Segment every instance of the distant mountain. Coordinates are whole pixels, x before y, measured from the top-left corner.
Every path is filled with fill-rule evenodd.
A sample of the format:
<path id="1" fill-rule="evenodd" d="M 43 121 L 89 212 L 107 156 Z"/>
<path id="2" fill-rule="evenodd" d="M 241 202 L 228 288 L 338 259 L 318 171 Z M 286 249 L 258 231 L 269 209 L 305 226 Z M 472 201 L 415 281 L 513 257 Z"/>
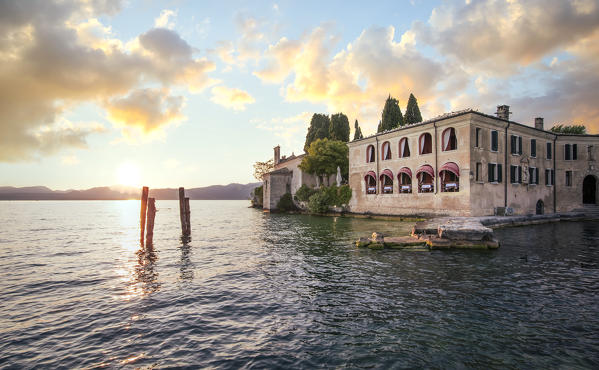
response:
<path id="1" fill-rule="evenodd" d="M 43 186 L 15 188 L 17 187 L 0 187 L 0 200 L 113 200 L 136 199 L 140 197 L 141 189 L 118 186 L 112 187 L 97 187 L 85 190 L 77 190 L 55 191 Z M 226 185 L 215 185 L 206 187 L 185 189 L 186 196 L 193 200 L 244 200 L 250 198 L 250 194 L 254 188 L 261 185 L 261 183 L 238 184 L 233 183 Z M 154 197 L 159 200 L 174 200 L 178 199 L 178 188 L 154 189 L 151 188 L 149 197 Z"/>

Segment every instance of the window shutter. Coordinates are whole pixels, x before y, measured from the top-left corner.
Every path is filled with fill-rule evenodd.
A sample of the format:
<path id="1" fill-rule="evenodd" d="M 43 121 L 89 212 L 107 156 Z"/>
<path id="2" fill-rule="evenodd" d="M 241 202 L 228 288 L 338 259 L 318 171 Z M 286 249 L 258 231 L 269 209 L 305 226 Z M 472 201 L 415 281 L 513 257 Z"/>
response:
<path id="1" fill-rule="evenodd" d="M 480 146 L 479 140 L 480 136 L 480 130 L 481 130 L 480 128 L 476 128 L 475 131 L 475 136 L 476 134 L 475 141 L 475 146 L 478 147 Z"/>
<path id="2" fill-rule="evenodd" d="M 565 144 L 564 147 L 564 159 L 566 160 L 570 160 L 571 158 L 571 149 L 570 144 Z"/>
<path id="3" fill-rule="evenodd" d="M 515 166 L 511 165 L 510 168 L 510 183 L 515 183 L 516 181 L 515 182 L 516 171 Z"/>
<path id="4" fill-rule="evenodd" d="M 549 141 L 546 145 L 546 149 L 547 155 L 546 154 L 547 159 L 552 159 L 552 149 L 551 144 Z"/>
<path id="5" fill-rule="evenodd" d="M 522 155 L 520 154 L 524 153 L 522 151 L 522 138 L 520 135 L 518 138 L 518 154 Z"/>
<path id="6" fill-rule="evenodd" d="M 517 166 L 518 168 L 518 183 L 522 183 L 522 168 L 521 166 Z"/>
<path id="7" fill-rule="evenodd" d="M 511 146 L 511 154 L 515 154 L 516 152 L 516 137 L 513 135 L 512 134 L 510 138 Z"/>
<path id="8" fill-rule="evenodd" d="M 503 174 L 502 168 L 502 164 L 497 164 L 497 182 L 500 183 L 502 182 L 502 172 Z"/>
<path id="9" fill-rule="evenodd" d="M 531 157 L 536 157 L 536 141 L 535 139 L 531 139 L 531 154 L 530 152 Z"/>
<path id="10" fill-rule="evenodd" d="M 488 182 L 493 182 L 494 180 L 493 175 L 494 169 L 492 164 L 488 164 Z"/>
<path id="11" fill-rule="evenodd" d="M 551 173 L 551 185 L 554 185 L 555 183 L 555 172 L 552 168 Z"/>
<path id="12" fill-rule="evenodd" d="M 572 147 L 572 158 L 573 160 L 577 160 L 577 144 L 573 144 Z"/>

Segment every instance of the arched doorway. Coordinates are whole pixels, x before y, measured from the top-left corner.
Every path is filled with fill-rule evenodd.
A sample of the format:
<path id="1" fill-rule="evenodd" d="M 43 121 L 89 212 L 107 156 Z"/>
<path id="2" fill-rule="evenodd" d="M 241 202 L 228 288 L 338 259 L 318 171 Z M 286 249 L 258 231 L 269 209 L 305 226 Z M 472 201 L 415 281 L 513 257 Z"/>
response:
<path id="1" fill-rule="evenodd" d="M 536 204 L 536 213 L 537 215 L 541 215 L 544 214 L 544 203 L 543 201 L 539 199 Z"/>
<path id="2" fill-rule="evenodd" d="M 596 204 L 596 178 L 592 175 L 587 175 L 583 181 L 583 204 Z"/>

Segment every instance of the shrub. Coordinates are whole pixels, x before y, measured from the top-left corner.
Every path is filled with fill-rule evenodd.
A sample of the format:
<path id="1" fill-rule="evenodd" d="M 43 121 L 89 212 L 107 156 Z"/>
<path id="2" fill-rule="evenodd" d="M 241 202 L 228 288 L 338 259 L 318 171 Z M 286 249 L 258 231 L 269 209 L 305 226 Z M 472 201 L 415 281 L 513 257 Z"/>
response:
<path id="1" fill-rule="evenodd" d="M 292 197 L 290 193 L 285 193 L 280 199 L 278 203 L 277 204 L 277 210 L 285 212 L 290 211 L 292 211 L 296 209 L 295 205 L 293 202 Z"/>
<path id="2" fill-rule="evenodd" d="M 352 191 L 349 185 L 342 185 L 338 190 L 338 195 L 336 205 L 340 206 L 346 204 L 348 204 L 352 196 Z"/>
<path id="3" fill-rule="evenodd" d="M 318 191 L 304 184 L 296 191 L 295 195 L 298 201 L 308 201 L 311 195 L 315 194 Z"/>
<path id="4" fill-rule="evenodd" d="M 308 204 L 308 209 L 313 213 L 326 213 L 328 210 L 330 200 L 329 199 L 326 192 L 320 191 L 310 196 Z"/>
<path id="5" fill-rule="evenodd" d="M 253 206 L 256 207 L 261 207 L 263 204 L 263 186 L 259 186 L 254 189 L 252 193 L 252 197 L 251 201 Z"/>

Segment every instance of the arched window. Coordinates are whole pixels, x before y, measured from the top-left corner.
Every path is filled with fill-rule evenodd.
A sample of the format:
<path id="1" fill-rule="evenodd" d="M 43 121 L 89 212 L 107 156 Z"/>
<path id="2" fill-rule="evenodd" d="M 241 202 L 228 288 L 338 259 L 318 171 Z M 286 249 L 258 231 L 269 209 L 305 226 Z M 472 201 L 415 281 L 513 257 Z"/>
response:
<path id="1" fill-rule="evenodd" d="M 382 144 L 382 159 L 385 160 L 390 160 L 392 157 L 391 152 L 390 145 L 391 144 L 387 141 Z"/>
<path id="2" fill-rule="evenodd" d="M 439 175 L 441 182 L 441 192 L 459 192 L 459 168 L 457 164 L 453 162 L 447 162 L 440 167 Z"/>
<path id="3" fill-rule="evenodd" d="M 419 193 L 425 193 L 434 191 L 434 172 L 433 168 L 429 165 L 422 165 L 417 171 L 416 175 L 418 179 L 418 189 Z"/>
<path id="4" fill-rule="evenodd" d="M 400 193 L 411 193 L 412 191 L 412 174 L 411 170 L 407 167 L 403 167 L 399 170 L 398 177 L 399 185 L 399 189 Z"/>
<path id="5" fill-rule="evenodd" d="M 366 153 L 366 159 L 367 163 L 374 162 L 375 160 L 375 149 L 373 145 L 369 145 L 367 148 Z"/>
<path id="6" fill-rule="evenodd" d="M 366 194 L 376 194 L 376 185 L 377 187 L 376 175 L 373 171 L 369 171 L 364 177 L 366 186 Z"/>
<path id="7" fill-rule="evenodd" d="M 457 148 L 457 140 L 454 128 L 448 128 L 443 131 L 442 136 L 442 150 L 445 151 L 452 150 L 456 150 Z"/>
<path id="8" fill-rule="evenodd" d="M 410 157 L 410 152 L 408 139 L 406 138 L 402 138 L 399 142 L 399 157 L 401 158 Z"/>
<path id="9" fill-rule="evenodd" d="M 419 138 L 419 153 L 420 155 L 432 153 L 432 138 L 430 133 L 423 133 Z"/>
<path id="10" fill-rule="evenodd" d="M 382 189 L 382 193 L 385 194 L 389 194 L 393 193 L 393 176 L 392 172 L 388 169 L 386 169 L 381 173 L 380 178 Z"/>

